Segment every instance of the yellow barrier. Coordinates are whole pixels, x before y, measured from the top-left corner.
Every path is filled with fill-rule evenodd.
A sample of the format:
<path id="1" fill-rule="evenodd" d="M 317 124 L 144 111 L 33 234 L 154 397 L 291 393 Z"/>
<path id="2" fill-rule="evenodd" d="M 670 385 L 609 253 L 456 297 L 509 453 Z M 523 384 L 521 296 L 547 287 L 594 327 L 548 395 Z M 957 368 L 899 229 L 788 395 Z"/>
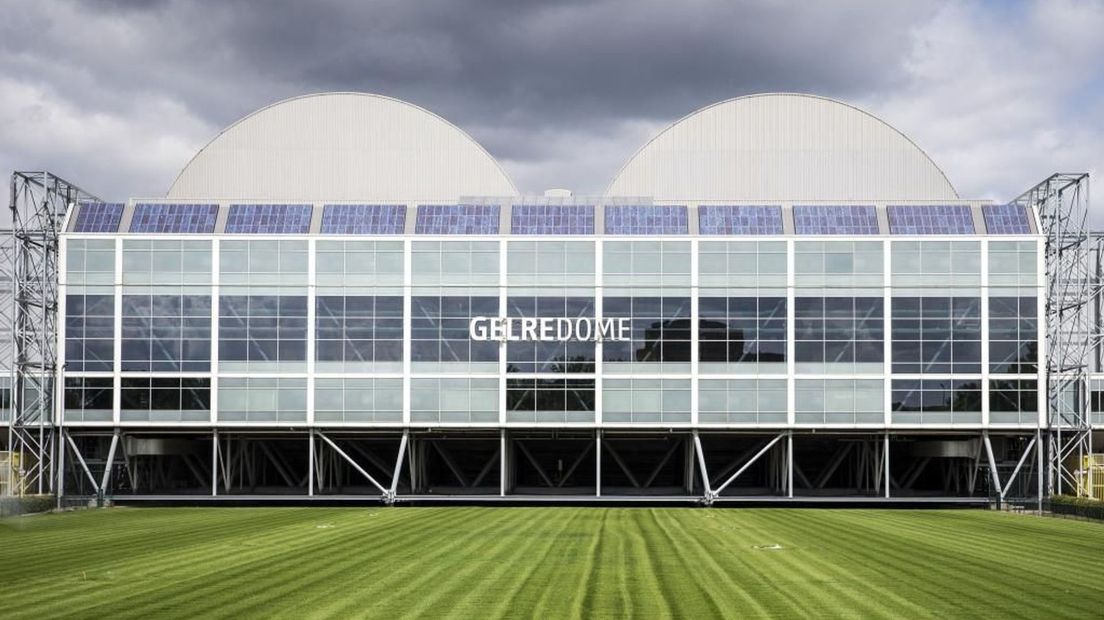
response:
<path id="1" fill-rule="evenodd" d="M 1082 465 L 1080 469 L 1080 477 L 1081 487 L 1085 495 L 1098 500 L 1104 500 L 1104 454 L 1091 454 L 1083 457 Z"/>
<path id="2" fill-rule="evenodd" d="M 21 491 L 25 492 L 23 478 L 21 474 L 21 453 L 17 452 L 4 451 L 0 453 L 0 495 L 22 495 Z"/>

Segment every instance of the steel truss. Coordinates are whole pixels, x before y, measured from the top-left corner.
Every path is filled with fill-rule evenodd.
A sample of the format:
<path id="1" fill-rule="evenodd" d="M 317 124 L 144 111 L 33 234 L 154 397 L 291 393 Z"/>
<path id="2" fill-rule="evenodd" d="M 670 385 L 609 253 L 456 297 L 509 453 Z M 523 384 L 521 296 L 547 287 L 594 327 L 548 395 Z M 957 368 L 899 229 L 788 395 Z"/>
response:
<path id="1" fill-rule="evenodd" d="M 862 499 L 895 499 L 922 478 L 941 477 L 945 499 L 951 491 L 972 498 L 986 486 L 991 500 L 1034 497 L 1036 481 L 1039 493 L 1085 492 L 1076 470 L 1092 448 L 1088 372 L 1104 366 L 1104 339 L 1101 328 L 1104 269 L 1104 235 L 1088 233 L 1089 186 L 1087 174 L 1054 174 L 1013 201 L 1038 213 L 1045 238 L 1047 423 L 1036 436 L 1002 437 L 996 449 L 987 433 L 975 434 L 969 458 L 935 459 L 924 457 L 905 463 L 891 447 L 899 432 L 882 430 L 837 446 L 817 470 L 795 455 L 795 443 L 809 437 L 791 429 L 742 434 L 745 446 L 733 454 L 702 447 L 706 432 L 671 433 L 650 461 L 639 457 L 628 436 L 607 431 L 584 431 L 568 451 L 557 453 L 540 444 L 554 430 L 511 431 L 488 428 L 480 440 L 492 446 L 471 469 L 452 438 L 411 430 L 390 435 L 394 447 L 378 452 L 351 431 L 317 429 L 281 437 L 287 447 L 237 431 L 205 429 L 205 455 L 186 453 L 160 460 L 133 451 L 122 430 L 69 432 L 54 423 L 57 393 L 58 236 L 69 205 L 98 198 L 47 172 L 15 172 L 11 180 L 11 230 L 0 245 L 0 319 L 0 353 L 9 346 L 11 393 L 6 419 L 8 463 L 1 476 L 6 493 L 64 492 L 65 480 L 73 484 L 73 496 L 111 497 L 119 486 L 138 489 L 184 477 L 199 485 L 203 497 L 247 496 L 273 482 L 310 498 L 343 497 L 374 498 L 389 503 L 433 496 L 435 484 L 453 498 L 476 497 L 478 492 L 502 498 L 565 497 L 568 492 L 591 498 L 654 498 L 661 492 L 707 504 L 745 499 L 800 499 L 844 484 Z M 579 477 L 591 476 L 580 486 Z"/>
<path id="2" fill-rule="evenodd" d="M 0 305 L 0 326 L 10 333 L 10 407 L 7 417 L 8 466 L 3 473 L 6 493 L 17 495 L 29 493 L 53 493 L 55 486 L 55 458 L 62 458 L 54 421 L 57 366 L 58 282 L 59 233 L 69 207 L 79 202 L 98 201 L 96 197 L 63 179 L 46 171 L 16 172 L 12 174 L 10 188 L 11 229 L 4 250 L 3 281 L 10 286 L 10 303 Z"/>
<path id="3" fill-rule="evenodd" d="M 1092 306 L 1099 303 L 1097 274 L 1090 262 L 1093 246 L 1088 228 L 1089 201 L 1089 173 L 1056 173 L 1016 198 L 1013 203 L 1038 213 L 1042 232 L 1045 236 L 1046 302 L 1045 306 L 1047 407 L 1049 431 L 1047 441 L 1048 467 L 1047 494 L 1075 491 L 1079 496 L 1086 493 L 1078 470 L 1091 449 L 1092 435 L 1088 378 L 1091 344 L 1098 334 Z"/>
<path id="4" fill-rule="evenodd" d="M 823 433 L 790 430 L 726 432 L 555 431 L 536 429 L 467 431 L 314 429 L 295 431 L 234 430 L 60 429 L 56 436 L 65 460 L 59 459 L 59 485 L 67 498 L 125 501 L 254 501 L 259 500 L 409 502 L 473 501 L 672 502 L 707 505 L 740 502 L 907 502 L 1034 503 L 1041 498 L 1044 476 L 1041 431 L 991 434 L 980 430 L 949 435 L 920 431 L 909 434 L 882 430 Z"/>

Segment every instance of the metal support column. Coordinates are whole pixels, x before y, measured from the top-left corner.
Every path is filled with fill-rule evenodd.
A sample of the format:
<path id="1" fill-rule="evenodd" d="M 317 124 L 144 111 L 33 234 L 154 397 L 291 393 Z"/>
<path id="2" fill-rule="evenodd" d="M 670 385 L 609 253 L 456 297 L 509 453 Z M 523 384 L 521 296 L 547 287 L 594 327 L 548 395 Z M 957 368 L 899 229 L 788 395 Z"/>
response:
<path id="1" fill-rule="evenodd" d="M 212 432 L 211 470 L 211 496 L 214 497 L 218 495 L 217 475 L 219 466 L 219 437 L 218 430 L 214 429 Z"/>
<path id="2" fill-rule="evenodd" d="M 890 452 L 890 442 L 889 431 L 887 430 L 884 434 L 883 454 L 884 468 L 884 472 L 883 476 L 884 480 L 884 495 L 885 499 L 890 499 L 891 495 L 890 472 L 890 462 L 889 458 Z"/>
<path id="3" fill-rule="evenodd" d="M 315 438 L 313 427 L 308 430 L 308 496 L 313 497 L 315 493 L 315 474 L 314 470 L 315 466 Z"/>
<path id="4" fill-rule="evenodd" d="M 787 497 L 791 499 L 794 497 L 794 483 L 793 485 L 794 475 L 793 431 L 791 430 L 787 432 L 787 449 L 786 453 L 787 463 Z"/>
<path id="5" fill-rule="evenodd" d="M 507 430 L 504 428 L 500 430 L 500 497 L 506 497 L 508 486 L 508 466 L 507 443 Z"/>
<path id="6" fill-rule="evenodd" d="M 602 481 L 601 473 L 602 467 L 602 430 L 595 430 L 596 478 L 595 486 L 596 492 L 596 497 L 601 497 Z"/>

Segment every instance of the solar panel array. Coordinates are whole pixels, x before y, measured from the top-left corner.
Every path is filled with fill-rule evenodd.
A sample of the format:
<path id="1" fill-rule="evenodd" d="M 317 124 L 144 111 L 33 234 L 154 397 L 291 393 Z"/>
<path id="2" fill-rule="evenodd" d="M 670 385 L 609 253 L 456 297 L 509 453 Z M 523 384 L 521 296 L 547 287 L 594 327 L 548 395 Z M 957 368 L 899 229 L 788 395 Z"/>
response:
<path id="1" fill-rule="evenodd" d="M 587 205 L 513 205 L 511 212 L 511 233 L 522 235 L 594 235 L 594 207 Z"/>
<path id="2" fill-rule="evenodd" d="M 312 213 L 312 206 L 308 204 L 233 204 L 230 208 L 225 230 L 226 233 L 253 234 L 304 234 L 309 232 Z"/>
<path id="3" fill-rule="evenodd" d="M 372 205 L 368 204 L 348 205 L 329 204 L 324 206 L 321 225 L 321 233 L 350 235 L 357 234 L 379 235 L 390 234 L 400 234 L 404 233 L 406 209 L 405 205 Z"/>
<path id="4" fill-rule="evenodd" d="M 73 227 L 74 232 L 105 233 L 118 231 L 124 208 L 123 203 L 82 203 L 76 217 Z"/>
<path id="5" fill-rule="evenodd" d="M 219 208 L 216 204 L 175 203 L 137 203 L 128 224 L 130 233 L 213 234 L 216 228 Z M 596 233 L 595 205 L 523 204 L 511 206 L 510 233 L 516 235 L 592 235 Z M 397 235 L 405 232 L 407 206 L 399 204 L 328 204 L 323 207 L 320 233 L 342 235 Z M 891 235 L 964 235 L 977 234 L 970 205 L 893 205 L 885 208 Z M 702 235 L 784 235 L 782 206 L 776 205 L 699 205 L 697 232 Z M 230 204 L 224 232 L 230 234 L 309 234 L 314 209 L 310 204 Z M 881 233 L 874 205 L 795 205 L 792 210 L 794 233 L 801 235 L 873 235 Z M 419 205 L 416 217 L 414 233 L 444 235 L 492 235 L 500 232 L 500 205 Z M 604 208 L 605 235 L 685 235 L 690 233 L 687 206 L 609 205 Z M 80 203 L 72 227 L 73 232 L 102 233 L 118 232 L 125 208 L 124 203 Z M 988 234 L 1031 234 L 1030 214 L 1020 205 L 982 205 L 982 212 Z"/>
<path id="6" fill-rule="evenodd" d="M 916 235 L 939 234 L 974 234 L 975 230 L 970 207 L 966 205 L 933 205 L 931 206 L 891 206 L 887 207 L 890 230 L 891 234 Z"/>
<path id="7" fill-rule="evenodd" d="M 1022 206 L 1013 204 L 1004 205 L 982 205 L 982 211 L 988 234 L 1030 234 L 1031 230 L 1027 213 Z"/>
<path id="8" fill-rule="evenodd" d="M 216 225 L 218 206 L 214 204 L 158 204 L 138 203 L 135 207 L 129 229 L 133 233 L 213 233 Z"/>
<path id="9" fill-rule="evenodd" d="M 871 235 L 879 233 L 876 211 L 874 206 L 851 205 L 811 206 L 794 206 L 793 210 L 795 234 L 818 235 Z"/>
<path id="10" fill-rule="evenodd" d="M 698 223 L 699 233 L 703 235 L 776 235 L 783 234 L 782 211 L 780 206 L 745 205 L 741 206 L 723 206 L 701 205 L 698 210 Z"/>
<path id="11" fill-rule="evenodd" d="M 415 226 L 415 234 L 468 235 L 498 234 L 499 230 L 499 205 L 419 205 L 417 212 Z"/>
<path id="12" fill-rule="evenodd" d="M 611 235 L 681 235 L 688 234 L 688 215 L 686 206 L 622 206 L 606 206 L 604 219 L 605 233 Z"/>

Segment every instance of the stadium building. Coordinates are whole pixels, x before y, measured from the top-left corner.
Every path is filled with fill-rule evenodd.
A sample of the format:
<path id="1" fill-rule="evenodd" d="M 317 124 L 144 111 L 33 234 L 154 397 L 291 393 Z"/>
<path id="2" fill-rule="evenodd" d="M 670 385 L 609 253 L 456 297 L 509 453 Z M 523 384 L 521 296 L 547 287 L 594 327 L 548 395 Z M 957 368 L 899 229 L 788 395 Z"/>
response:
<path id="1" fill-rule="evenodd" d="M 1087 174 L 1056 174 L 1008 204 L 961 197 L 938 166 L 908 138 L 872 114 L 823 97 L 782 93 L 741 97 L 706 107 L 670 125 L 626 162 L 601 195 L 521 194 L 494 158 L 461 129 L 415 105 L 374 94 L 328 93 L 290 99 L 259 110 L 224 130 L 190 160 L 164 196 L 107 203 L 46 172 L 14 174 L 9 271 L 12 386 L 8 392 L 6 493 L 55 491 L 66 498 L 127 500 L 632 501 L 704 502 L 765 501 L 950 502 L 1037 501 L 1050 492 L 1092 491 L 1092 395 L 1099 364 L 1099 243 L 1086 229 Z"/>

